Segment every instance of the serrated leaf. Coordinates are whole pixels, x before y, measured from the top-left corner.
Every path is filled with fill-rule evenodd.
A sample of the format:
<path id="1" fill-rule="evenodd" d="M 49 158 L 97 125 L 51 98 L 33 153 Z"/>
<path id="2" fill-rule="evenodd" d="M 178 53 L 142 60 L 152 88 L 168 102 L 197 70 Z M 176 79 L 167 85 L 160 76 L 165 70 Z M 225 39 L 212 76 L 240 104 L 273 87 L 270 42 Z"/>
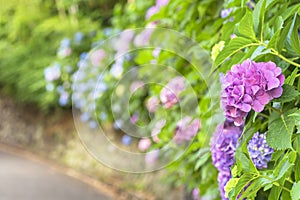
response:
<path id="1" fill-rule="evenodd" d="M 253 20 L 251 12 L 247 10 L 245 15 L 244 16 L 241 20 L 238 26 L 238 32 L 243 36 L 252 39 L 256 40 L 256 36 L 254 30 L 253 24 Z"/>
<path id="2" fill-rule="evenodd" d="M 300 198 L 300 181 L 296 183 L 295 183 L 292 188 L 291 193 L 291 199 L 294 200 L 299 200 Z"/>
<path id="3" fill-rule="evenodd" d="M 226 59 L 235 54 L 241 50 L 247 47 L 251 46 L 260 45 L 257 43 L 251 43 L 253 42 L 249 39 L 241 37 L 236 37 L 231 40 L 218 55 L 216 58 L 215 63 L 215 67 L 217 67 L 225 61 Z"/>
<path id="4" fill-rule="evenodd" d="M 287 113 L 284 115 L 282 115 L 275 118 L 271 118 L 269 119 L 268 130 L 266 137 L 267 142 L 269 146 L 277 150 L 279 150 L 291 148 L 291 139 L 293 130 L 295 125 L 295 121 L 293 117 L 287 116 L 291 113 Z"/>
<path id="5" fill-rule="evenodd" d="M 289 102 L 295 100 L 298 96 L 299 98 L 300 93 L 296 90 L 295 90 L 293 86 L 285 84 L 282 86 L 283 90 L 282 96 L 276 99 L 276 101 L 285 102 Z"/>

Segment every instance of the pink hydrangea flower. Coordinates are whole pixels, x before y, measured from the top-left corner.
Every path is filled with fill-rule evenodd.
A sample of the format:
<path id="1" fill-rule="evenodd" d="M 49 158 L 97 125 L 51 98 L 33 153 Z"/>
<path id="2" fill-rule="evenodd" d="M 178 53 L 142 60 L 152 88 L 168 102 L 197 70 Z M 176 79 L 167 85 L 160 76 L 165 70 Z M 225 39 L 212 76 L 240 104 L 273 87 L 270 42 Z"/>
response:
<path id="1" fill-rule="evenodd" d="M 130 86 L 130 91 L 133 93 L 137 91 L 137 90 L 142 88 L 145 84 L 143 81 L 134 81 Z"/>
<path id="2" fill-rule="evenodd" d="M 90 58 L 92 65 L 96 67 L 100 66 L 102 59 L 106 56 L 106 52 L 102 49 L 98 49 L 100 50 L 97 50 L 93 52 L 92 53 Z"/>
<path id="3" fill-rule="evenodd" d="M 196 119 L 192 120 L 192 117 L 188 116 L 185 117 L 178 121 L 174 137 L 174 141 L 178 144 L 180 144 L 185 141 L 190 141 L 197 133 L 200 128 L 200 119 Z"/>
<path id="4" fill-rule="evenodd" d="M 149 138 L 143 138 L 139 141 L 138 146 L 139 150 L 141 151 L 145 151 L 149 149 L 151 145 L 152 142 L 151 141 Z"/>
<path id="5" fill-rule="evenodd" d="M 282 73 L 281 68 L 277 67 L 275 63 L 271 62 L 261 62 L 257 63 L 248 59 L 241 64 L 234 65 L 231 69 L 226 75 L 221 77 L 222 86 L 221 99 L 221 107 L 224 109 L 226 118 L 230 120 L 234 121 L 235 125 L 239 126 L 243 124 L 243 121 L 248 112 L 252 109 L 257 112 L 261 112 L 264 108 L 272 99 L 280 97 L 282 94 L 282 86 L 284 82 L 285 77 Z"/>
<path id="6" fill-rule="evenodd" d="M 157 97 L 153 96 L 149 98 L 146 102 L 146 106 L 149 112 L 153 113 L 157 110 L 159 103 L 159 99 Z"/>
<path id="7" fill-rule="evenodd" d="M 157 149 L 154 150 L 146 153 L 145 158 L 145 160 L 146 164 L 151 165 L 155 165 L 158 159 L 159 155 L 159 150 Z"/>
<path id="8" fill-rule="evenodd" d="M 158 137 L 158 135 L 161 131 L 161 129 L 165 126 L 166 122 L 166 120 L 164 119 L 162 119 L 157 122 L 156 123 L 154 127 L 151 132 L 151 135 L 154 142 L 158 142 L 160 141 Z"/>
<path id="9" fill-rule="evenodd" d="M 160 94 L 160 99 L 164 107 L 168 109 L 170 108 L 179 101 L 179 93 L 185 89 L 185 81 L 184 77 L 180 76 L 178 76 L 169 81 L 165 87 L 162 90 Z"/>

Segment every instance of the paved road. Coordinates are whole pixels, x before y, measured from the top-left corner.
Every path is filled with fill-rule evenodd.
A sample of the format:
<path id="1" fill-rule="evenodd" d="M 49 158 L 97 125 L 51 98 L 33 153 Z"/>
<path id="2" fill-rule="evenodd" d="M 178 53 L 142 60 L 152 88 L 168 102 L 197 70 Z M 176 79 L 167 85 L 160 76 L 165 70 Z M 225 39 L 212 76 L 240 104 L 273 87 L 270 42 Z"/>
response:
<path id="1" fill-rule="evenodd" d="M 26 159 L 9 154 L 0 151 L 0 200 L 112 200 L 103 194 L 101 194 L 93 188 L 77 180 L 65 175 L 59 173 L 46 166 L 40 164 Z"/>

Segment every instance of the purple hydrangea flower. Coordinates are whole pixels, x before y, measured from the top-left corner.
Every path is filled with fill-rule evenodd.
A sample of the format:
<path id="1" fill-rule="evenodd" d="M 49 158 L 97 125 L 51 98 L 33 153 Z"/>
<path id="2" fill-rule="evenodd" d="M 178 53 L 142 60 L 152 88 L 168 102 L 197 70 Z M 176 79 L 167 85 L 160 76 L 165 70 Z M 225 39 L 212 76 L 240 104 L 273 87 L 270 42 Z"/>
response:
<path id="1" fill-rule="evenodd" d="M 258 133 L 260 132 L 256 132 L 253 136 L 251 140 L 249 140 L 248 145 L 248 150 L 251 158 L 256 167 L 256 168 L 260 169 L 267 168 L 267 165 L 270 160 L 271 160 L 272 154 L 275 151 L 270 147 L 269 147 L 266 141 L 266 133 L 260 134 Z"/>
<path id="2" fill-rule="evenodd" d="M 220 16 L 222 17 L 220 18 L 225 18 L 229 16 L 233 9 L 234 8 L 227 8 L 229 9 L 224 9 L 222 10 Z"/>
<path id="3" fill-rule="evenodd" d="M 248 59 L 241 64 L 234 65 L 231 69 L 226 75 L 221 77 L 222 86 L 221 99 L 221 107 L 224 109 L 226 118 L 230 120 L 234 121 L 235 125 L 239 126 L 243 124 L 243 121 L 248 112 L 252 109 L 257 112 L 261 112 L 264 108 L 266 104 L 268 104 L 270 100 L 280 97 L 282 93 L 282 86 L 284 82 L 285 77 L 282 73 L 281 68 L 277 67 L 275 63 L 271 62 L 261 62 L 257 63 Z"/>
<path id="4" fill-rule="evenodd" d="M 192 191 L 192 194 L 193 200 L 200 200 L 199 196 L 200 194 L 200 190 L 198 188 L 194 188 Z"/>
<path id="5" fill-rule="evenodd" d="M 227 200 L 229 199 L 225 197 L 225 187 L 227 183 L 230 179 L 231 177 L 231 173 L 229 168 L 228 170 L 224 170 L 220 171 L 219 170 L 218 177 L 219 188 L 222 200 Z"/>
<path id="6" fill-rule="evenodd" d="M 219 171 L 224 170 L 228 170 L 234 163 L 234 156 L 235 152 L 238 142 L 238 140 L 242 132 L 242 127 L 238 127 L 233 124 L 232 122 L 226 121 L 225 122 L 225 123 L 218 126 L 217 127 L 215 132 L 210 142 L 212 157 L 213 163 L 215 166 Z"/>
<path id="7" fill-rule="evenodd" d="M 179 93 L 185 89 L 185 81 L 184 77 L 178 76 L 168 82 L 167 84 L 162 90 L 160 94 L 160 99 L 164 107 L 168 109 L 170 108 L 179 101 Z"/>
<path id="8" fill-rule="evenodd" d="M 215 132 L 210 142 L 212 156 L 212 160 L 214 165 L 219 171 L 218 178 L 219 188 L 222 199 L 226 200 L 224 187 L 231 177 L 230 167 L 234 164 L 235 160 L 234 161 L 234 156 L 240 135 L 242 134 L 242 127 L 235 126 L 231 121 L 226 121 L 217 127 Z"/>
<path id="9" fill-rule="evenodd" d="M 139 115 L 138 114 L 134 114 L 130 117 L 130 121 L 132 124 L 136 124 L 139 118 Z"/>
<path id="10" fill-rule="evenodd" d="M 180 144 L 185 141 L 190 141 L 197 133 L 200 128 L 200 119 L 196 119 L 192 120 L 192 117 L 188 116 L 186 116 L 178 121 L 175 133 L 174 138 L 175 143 Z"/>

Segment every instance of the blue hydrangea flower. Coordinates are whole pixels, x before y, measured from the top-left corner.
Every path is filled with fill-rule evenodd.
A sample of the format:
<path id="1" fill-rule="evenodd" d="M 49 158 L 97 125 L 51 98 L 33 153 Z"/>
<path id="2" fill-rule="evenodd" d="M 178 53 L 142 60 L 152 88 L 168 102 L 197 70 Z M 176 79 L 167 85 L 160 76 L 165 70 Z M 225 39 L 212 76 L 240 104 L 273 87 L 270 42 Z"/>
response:
<path id="1" fill-rule="evenodd" d="M 81 32 L 76 32 L 74 36 L 74 41 L 79 44 L 82 40 L 84 36 L 85 35 Z"/>
<path id="2" fill-rule="evenodd" d="M 258 132 L 256 132 L 253 136 L 251 140 L 249 140 L 248 145 L 248 150 L 251 158 L 256 167 L 259 169 L 267 168 L 267 165 L 270 160 L 271 160 L 272 154 L 275 151 L 270 147 L 269 147 L 266 141 L 266 133 L 261 134 Z"/>
<path id="3" fill-rule="evenodd" d="M 97 126 L 98 125 L 96 121 L 90 121 L 89 124 L 89 128 L 91 129 L 95 129 Z"/>
<path id="4" fill-rule="evenodd" d="M 123 142 L 121 143 L 127 146 L 129 146 L 131 144 L 132 140 L 132 139 L 129 135 L 125 135 L 123 136 L 121 141 Z"/>

